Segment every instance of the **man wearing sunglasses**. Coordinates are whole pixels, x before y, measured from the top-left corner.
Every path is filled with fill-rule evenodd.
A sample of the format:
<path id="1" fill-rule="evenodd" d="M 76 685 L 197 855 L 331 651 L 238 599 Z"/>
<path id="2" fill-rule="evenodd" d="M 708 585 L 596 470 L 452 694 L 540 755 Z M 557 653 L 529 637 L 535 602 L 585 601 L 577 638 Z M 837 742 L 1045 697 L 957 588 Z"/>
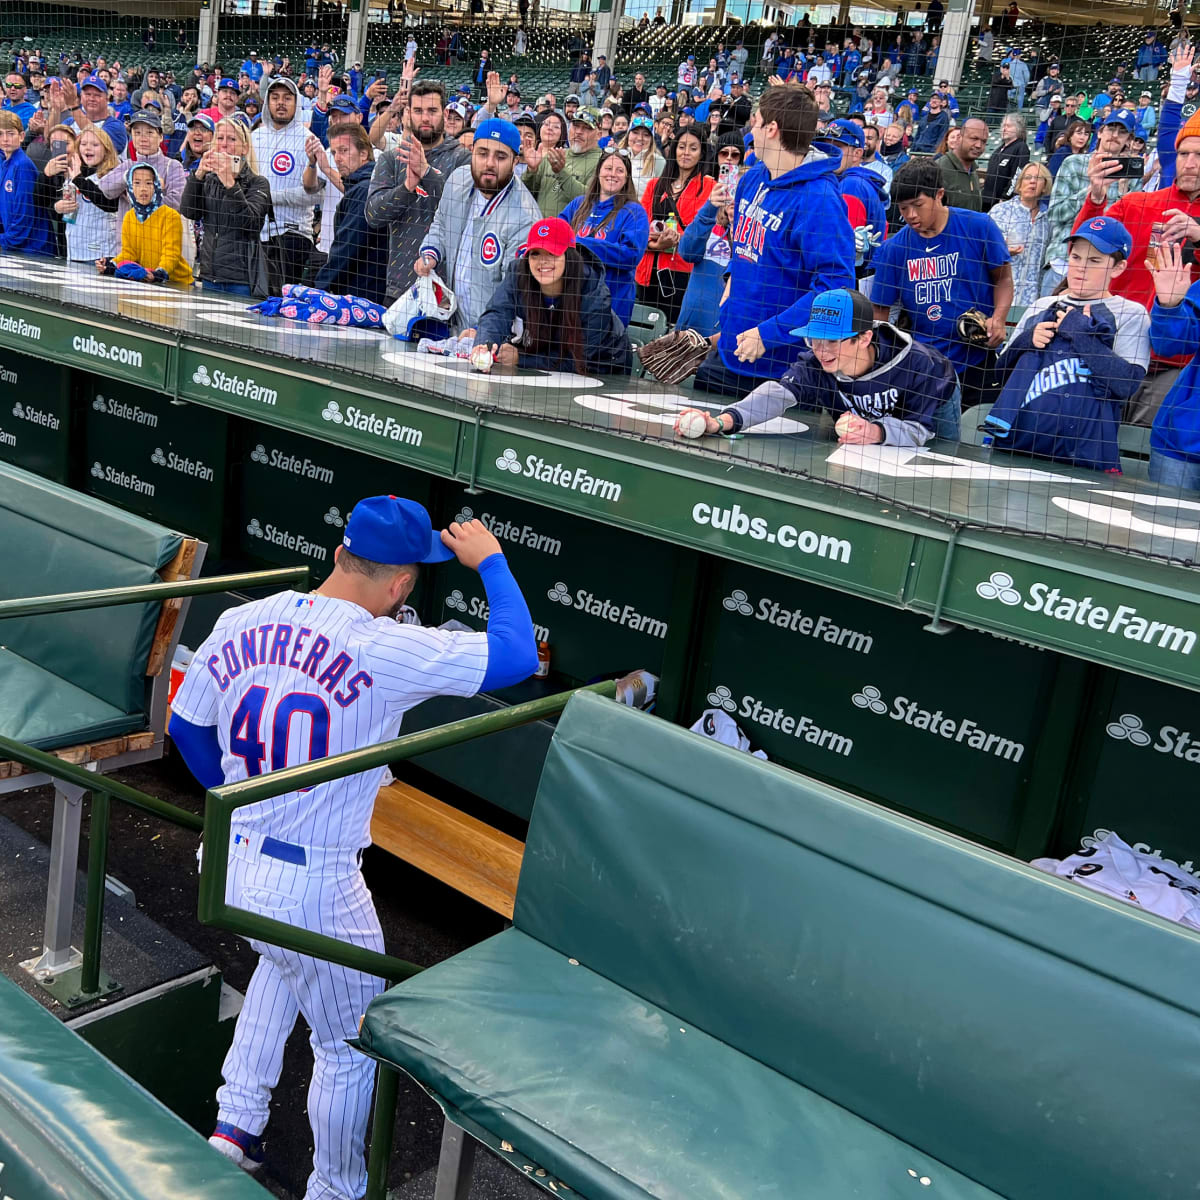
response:
<path id="1" fill-rule="evenodd" d="M 0 111 L 10 111 L 16 114 L 21 121 L 23 127 L 27 128 L 30 120 L 38 108 L 27 99 L 27 86 L 24 77 L 15 72 L 9 72 L 5 79 L 3 100 L 0 104 Z"/>

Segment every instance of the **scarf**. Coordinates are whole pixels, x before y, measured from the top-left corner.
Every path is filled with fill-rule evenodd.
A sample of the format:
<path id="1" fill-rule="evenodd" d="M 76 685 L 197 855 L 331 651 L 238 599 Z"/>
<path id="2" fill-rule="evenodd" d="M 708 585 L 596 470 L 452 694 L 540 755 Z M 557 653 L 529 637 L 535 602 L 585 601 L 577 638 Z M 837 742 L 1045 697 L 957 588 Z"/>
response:
<path id="1" fill-rule="evenodd" d="M 130 167 L 126 174 L 126 190 L 128 199 L 137 219 L 141 223 L 145 222 L 155 210 L 162 206 L 164 202 L 162 185 L 160 176 L 155 168 L 145 163 L 139 163 Z M 148 204 L 140 204 L 134 199 L 133 182 L 133 173 L 138 170 L 149 170 L 153 173 L 154 183 L 154 199 Z"/>

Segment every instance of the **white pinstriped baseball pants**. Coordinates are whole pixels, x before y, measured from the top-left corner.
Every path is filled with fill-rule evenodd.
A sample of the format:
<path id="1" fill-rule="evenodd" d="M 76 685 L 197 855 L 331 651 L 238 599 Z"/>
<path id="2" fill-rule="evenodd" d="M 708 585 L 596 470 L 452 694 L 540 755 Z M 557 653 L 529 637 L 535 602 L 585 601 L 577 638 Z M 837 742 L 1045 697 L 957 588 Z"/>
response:
<path id="1" fill-rule="evenodd" d="M 359 1020 L 371 999 L 385 986 L 380 979 L 253 940 L 249 943 L 260 954 L 222 1071 L 225 1083 L 218 1091 L 219 1118 L 257 1136 L 267 1127 L 270 1097 L 280 1078 L 285 1043 L 300 1012 L 310 1027 L 314 1066 L 308 1096 L 308 1112 L 314 1139 L 314 1163 L 304 1200 L 359 1200 L 367 1187 L 364 1149 L 375 1064 L 344 1044 L 357 1035 Z M 375 950 L 384 950 L 382 930 L 354 852 L 308 853 L 309 866 L 298 866 L 231 845 L 226 899 L 229 904 Z"/>

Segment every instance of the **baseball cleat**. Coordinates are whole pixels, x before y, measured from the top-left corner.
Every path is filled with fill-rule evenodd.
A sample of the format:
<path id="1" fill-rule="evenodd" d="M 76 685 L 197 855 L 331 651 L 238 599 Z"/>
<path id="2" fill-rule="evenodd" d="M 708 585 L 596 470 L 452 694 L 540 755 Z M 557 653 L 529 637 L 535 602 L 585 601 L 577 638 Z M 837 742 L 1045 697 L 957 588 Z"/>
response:
<path id="1" fill-rule="evenodd" d="M 247 1172 L 254 1173 L 263 1165 L 264 1157 L 261 1138 L 228 1123 L 218 1122 L 215 1130 L 208 1140 L 212 1147 Z"/>

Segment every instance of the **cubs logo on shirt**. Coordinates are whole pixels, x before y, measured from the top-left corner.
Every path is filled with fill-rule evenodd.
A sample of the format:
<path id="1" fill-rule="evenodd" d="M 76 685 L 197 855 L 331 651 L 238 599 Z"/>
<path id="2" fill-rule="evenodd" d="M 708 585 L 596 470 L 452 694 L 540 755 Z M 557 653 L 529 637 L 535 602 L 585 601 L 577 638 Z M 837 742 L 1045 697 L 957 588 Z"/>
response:
<path id="1" fill-rule="evenodd" d="M 501 249 L 500 242 L 496 234 L 489 231 L 483 237 L 480 247 L 480 261 L 482 265 L 487 266 L 495 265 L 501 257 Z"/>
<path id="2" fill-rule="evenodd" d="M 271 160 L 271 168 L 274 173 L 280 176 L 286 176 L 293 171 L 295 164 L 295 159 L 290 151 L 282 150 L 275 153 Z"/>
<path id="3" fill-rule="evenodd" d="M 931 322 L 936 322 L 940 320 L 942 316 L 942 307 L 936 304 L 929 307 L 926 312 L 927 319 Z"/>
<path id="4" fill-rule="evenodd" d="M 11 194 L 14 190 L 14 184 L 13 180 L 9 179 L 5 181 L 5 190 Z"/>

